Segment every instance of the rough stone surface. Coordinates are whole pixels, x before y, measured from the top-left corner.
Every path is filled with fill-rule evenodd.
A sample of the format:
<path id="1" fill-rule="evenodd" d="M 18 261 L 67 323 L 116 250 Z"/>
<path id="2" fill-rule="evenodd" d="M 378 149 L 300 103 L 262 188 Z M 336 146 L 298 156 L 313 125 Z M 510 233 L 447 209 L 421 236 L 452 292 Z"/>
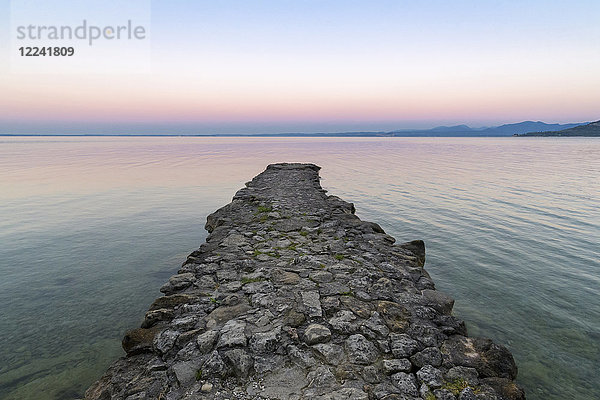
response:
<path id="1" fill-rule="evenodd" d="M 151 305 L 140 328 L 127 331 L 122 343 L 127 356 L 116 361 L 86 393 L 86 400 L 131 399 L 207 399 L 356 400 L 379 399 L 469 399 L 524 400 L 524 393 L 514 382 L 517 369 L 509 350 L 486 339 L 468 338 L 464 323 L 451 314 L 453 299 L 437 291 L 425 268 L 425 245 L 420 240 L 399 244 L 377 224 L 362 221 L 354 215 L 354 206 L 334 196 L 328 196 L 319 184 L 318 167 L 311 164 L 273 164 L 236 193 L 231 203 L 208 216 L 206 226 L 209 236 L 199 249 L 191 253 L 176 274 L 160 289 L 164 294 Z"/>
<path id="2" fill-rule="evenodd" d="M 349 337 L 346 341 L 346 348 L 349 360 L 353 363 L 365 365 L 372 364 L 378 358 L 378 351 L 373 343 L 360 334 L 356 334 Z"/>
<path id="3" fill-rule="evenodd" d="M 387 359 L 382 362 L 383 369 L 385 373 L 390 374 L 398 372 L 408 372 L 411 370 L 412 366 L 411 362 L 407 359 Z"/>
<path id="4" fill-rule="evenodd" d="M 429 347 L 413 355 L 410 359 L 415 366 L 420 368 L 428 364 L 437 367 L 442 364 L 442 355 L 440 351 L 437 347 Z"/>
<path id="5" fill-rule="evenodd" d="M 418 392 L 416 380 L 414 375 L 412 374 L 401 372 L 396 373 L 391 376 L 394 387 L 395 385 L 399 389 L 402 394 L 412 395 L 413 396 L 417 396 Z"/>
<path id="6" fill-rule="evenodd" d="M 310 345 L 319 343 L 323 343 L 329 341 L 331 337 L 331 331 L 326 327 L 322 325 L 318 324 L 312 324 L 307 327 L 304 335 L 305 337 L 305 342 Z"/>
<path id="7" fill-rule="evenodd" d="M 437 388 L 441 387 L 444 383 L 442 373 L 440 370 L 430 365 L 425 365 L 416 373 L 417 379 L 418 377 L 419 382 L 426 384 L 429 388 Z"/>

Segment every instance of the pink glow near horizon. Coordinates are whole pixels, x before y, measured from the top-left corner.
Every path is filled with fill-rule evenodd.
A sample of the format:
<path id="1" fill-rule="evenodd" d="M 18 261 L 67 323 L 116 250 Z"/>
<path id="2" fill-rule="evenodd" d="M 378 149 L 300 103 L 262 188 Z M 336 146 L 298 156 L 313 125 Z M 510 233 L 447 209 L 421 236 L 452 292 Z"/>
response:
<path id="1" fill-rule="evenodd" d="M 354 127 L 383 125 L 399 129 L 465 122 L 473 126 L 536 120 L 548 122 L 581 122 L 600 119 L 600 59 L 598 27 L 589 9 L 600 3 L 566 7 L 533 1 L 517 5 L 485 5 L 462 0 L 451 7 L 442 2 L 434 6 L 399 4 L 382 1 L 380 6 L 333 3 L 327 8 L 299 4 L 291 11 L 275 2 L 228 12 L 221 5 L 205 2 L 194 4 L 153 5 L 151 72 L 136 74 L 46 74 L 43 68 L 30 74 L 7 73 L 0 62 L 0 129 L 13 123 L 50 124 L 88 123 L 92 124 L 239 124 L 242 130 L 245 123 L 283 126 L 295 123 L 328 124 L 333 127 L 351 123 Z M 197 15 L 210 15 L 200 28 L 193 23 Z M 527 15 L 540 15 L 534 22 Z"/>
<path id="2" fill-rule="evenodd" d="M 46 83 L 43 92 L 37 82 L 16 80 L 0 83 L 3 92 L 13 96 L 0 98 L 1 119 L 38 121 L 147 122 L 208 122 L 231 121 L 237 122 L 286 121 L 372 121 L 451 120 L 462 121 L 509 120 L 540 118 L 555 120 L 574 120 L 597 115 L 600 95 L 586 91 L 565 92 L 563 88 L 541 87 L 534 90 L 517 91 L 513 88 L 490 87 L 480 90 L 476 87 L 458 87 L 449 83 L 436 89 L 412 87 L 403 91 L 393 92 L 385 89 L 371 92 L 362 88 L 345 88 L 333 87 L 314 93 L 301 87 L 288 89 L 281 92 L 259 88 L 207 87 L 203 89 L 202 85 L 188 87 L 147 86 L 143 80 L 134 83 L 106 78 L 108 83 L 82 84 L 60 89 L 62 82 Z"/>

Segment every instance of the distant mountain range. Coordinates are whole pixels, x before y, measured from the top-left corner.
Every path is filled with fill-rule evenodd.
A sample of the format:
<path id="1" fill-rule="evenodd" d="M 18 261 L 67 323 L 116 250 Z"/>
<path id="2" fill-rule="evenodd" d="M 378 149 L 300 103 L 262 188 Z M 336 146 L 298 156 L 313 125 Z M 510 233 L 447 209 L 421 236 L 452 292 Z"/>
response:
<path id="1" fill-rule="evenodd" d="M 539 121 L 524 121 L 524 122 L 509 124 L 493 127 L 472 128 L 466 125 L 446 126 L 441 126 L 429 129 L 418 130 L 410 129 L 405 129 L 386 132 L 382 131 L 376 132 L 351 132 L 329 133 L 291 133 L 259 135 L 257 136 L 284 136 L 337 137 L 503 137 L 523 134 L 534 131 L 554 132 L 577 127 L 586 123 L 556 124 L 549 124 Z"/>
<path id="2" fill-rule="evenodd" d="M 566 129 L 555 131 L 547 130 L 545 131 L 531 132 L 520 135 L 521 136 L 577 136 L 596 137 L 600 137 L 600 121 L 597 121 L 582 125 L 580 125 Z"/>
<path id="3" fill-rule="evenodd" d="M 564 130 L 576 127 L 583 123 L 561 124 L 549 124 L 539 121 L 525 121 L 520 123 L 506 124 L 496 127 L 472 128 L 466 125 L 449 126 L 442 126 L 426 130 L 399 130 L 391 132 L 392 136 L 467 136 L 471 137 L 494 136 L 509 136 L 536 131 L 547 131 L 547 132 Z"/>
<path id="4" fill-rule="evenodd" d="M 429 129 L 406 129 L 391 131 L 372 131 L 325 133 L 279 133 L 257 134 L 215 134 L 171 133 L 172 129 L 167 128 L 163 134 L 126 133 L 122 134 L 100 133 L 60 134 L 42 133 L 38 134 L 0 133 L 0 136 L 43 136 L 47 135 L 68 136 L 221 136 L 266 137 L 501 137 L 521 135 L 526 136 L 558 136 L 558 132 L 564 132 L 560 136 L 598 136 L 598 134 L 593 134 L 589 132 L 597 132 L 599 122 L 587 123 L 555 124 L 549 124 L 539 121 L 525 121 L 518 123 L 508 124 L 492 127 L 472 128 L 466 125 L 446 126 L 440 126 Z"/>
<path id="5" fill-rule="evenodd" d="M 548 132 L 559 131 L 576 127 L 586 123 L 556 124 L 549 124 L 539 121 L 524 121 L 524 122 L 509 124 L 493 127 L 472 128 L 466 125 L 446 126 L 439 126 L 434 128 L 421 130 L 409 129 L 396 130 L 388 132 L 382 131 L 343 132 L 335 133 L 285 133 L 271 134 L 249 135 L 234 135 L 237 136 L 264 136 L 273 137 L 282 136 L 305 137 L 503 137 L 523 134 L 534 131 L 543 131 Z"/>

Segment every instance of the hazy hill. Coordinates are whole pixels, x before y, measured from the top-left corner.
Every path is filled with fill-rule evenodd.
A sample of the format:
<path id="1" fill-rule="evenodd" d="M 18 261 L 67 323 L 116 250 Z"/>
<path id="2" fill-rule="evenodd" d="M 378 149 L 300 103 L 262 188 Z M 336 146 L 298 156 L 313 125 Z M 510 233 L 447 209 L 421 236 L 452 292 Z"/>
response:
<path id="1" fill-rule="evenodd" d="M 468 131 L 473 131 L 474 129 L 469 127 L 469 126 L 462 124 L 464 125 L 448 126 L 441 126 L 430 129 L 430 131 L 443 132 L 447 132 Z"/>
<path id="2" fill-rule="evenodd" d="M 557 131 L 572 128 L 582 124 L 581 123 L 563 124 L 549 124 L 539 121 L 526 121 L 518 123 L 501 125 L 497 127 L 489 128 L 482 131 L 484 133 L 490 132 L 496 135 L 507 135 L 520 134 L 535 131 Z"/>
<path id="3" fill-rule="evenodd" d="M 24 132 L 20 129 L 12 129 L 0 126 L 0 136 L 26 135 L 41 136 L 47 135 L 70 136 L 233 136 L 268 137 L 503 137 L 532 132 L 544 133 L 563 130 L 576 127 L 582 123 L 562 124 L 549 124 L 539 121 L 526 121 L 518 123 L 506 124 L 500 126 L 473 128 L 466 125 L 446 126 L 440 126 L 429 129 L 405 129 L 390 131 L 365 131 L 345 132 L 307 133 L 299 132 L 254 134 L 250 133 L 224 134 L 201 134 L 193 133 L 190 127 L 180 130 L 168 126 L 160 127 L 132 129 L 128 131 L 117 133 L 111 133 L 112 128 L 105 131 L 98 129 L 90 130 L 83 128 L 74 131 L 70 129 L 66 132 L 61 133 L 52 131 L 30 132 Z M 161 133 L 147 133 L 152 132 L 163 132 Z"/>
<path id="4" fill-rule="evenodd" d="M 556 131 L 530 132 L 520 136 L 579 136 L 596 137 L 600 137 L 600 121 L 596 121 L 583 125 L 581 125 L 567 129 Z"/>
<path id="5" fill-rule="evenodd" d="M 472 128 L 466 125 L 449 126 L 442 126 L 425 130 L 400 130 L 389 132 L 395 136 L 486 136 L 511 136 L 517 134 L 521 134 L 534 131 L 557 131 L 575 127 L 582 123 L 560 124 L 549 124 L 539 121 L 525 121 L 520 123 L 506 124 L 497 127 L 479 128 Z"/>

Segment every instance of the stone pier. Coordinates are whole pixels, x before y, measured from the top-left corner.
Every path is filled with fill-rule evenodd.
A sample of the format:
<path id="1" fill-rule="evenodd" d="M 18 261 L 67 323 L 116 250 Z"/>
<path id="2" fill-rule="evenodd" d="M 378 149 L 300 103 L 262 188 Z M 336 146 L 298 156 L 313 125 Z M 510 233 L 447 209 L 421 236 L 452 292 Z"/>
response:
<path id="1" fill-rule="evenodd" d="M 167 400 L 184 399 L 276 399 L 365 400 L 369 399 L 518 400 L 526 398 L 514 381 L 518 371 L 510 351 L 488 339 L 468 337 L 464 322 L 452 315 L 453 299 L 437 290 L 425 267 L 425 249 L 422 240 L 399 244 L 376 223 L 359 220 L 353 205 L 327 193 L 320 186 L 317 166 L 310 164 L 273 164 L 236 193 L 231 203 L 207 217 L 206 228 L 210 233 L 205 244 L 189 255 L 180 270 L 159 290 L 165 295 L 154 300 L 141 326 L 126 333 L 122 344 L 127 355 L 116 361 L 86 393 L 85 399 Z"/>

